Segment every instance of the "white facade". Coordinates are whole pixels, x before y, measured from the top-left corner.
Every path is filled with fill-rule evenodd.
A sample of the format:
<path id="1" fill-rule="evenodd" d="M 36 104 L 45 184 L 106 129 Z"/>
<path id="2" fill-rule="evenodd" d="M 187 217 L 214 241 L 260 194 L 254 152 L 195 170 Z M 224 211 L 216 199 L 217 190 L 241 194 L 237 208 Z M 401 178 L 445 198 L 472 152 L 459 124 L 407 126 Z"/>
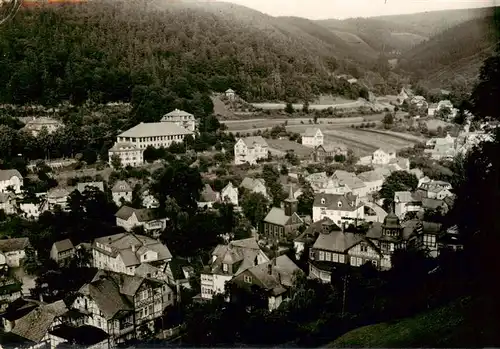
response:
<path id="1" fill-rule="evenodd" d="M 319 128 L 314 128 L 316 129 L 307 129 L 305 133 L 302 136 L 302 145 L 313 148 L 315 148 L 319 146 L 324 144 L 324 138 L 323 134 Z"/>
<path id="2" fill-rule="evenodd" d="M 133 144 L 129 142 L 116 142 L 112 148 L 108 152 L 109 162 L 110 166 L 113 166 L 112 159 L 114 155 L 120 158 L 120 162 L 123 167 L 131 166 L 132 167 L 138 166 L 143 164 L 143 151 Z"/>
<path id="3" fill-rule="evenodd" d="M 176 109 L 162 117 L 161 122 L 168 122 L 173 123 L 178 126 L 182 127 L 194 133 L 196 129 L 196 121 L 194 115 L 178 109 Z"/>
<path id="4" fill-rule="evenodd" d="M 5 262 L 8 266 L 13 267 L 19 267 L 21 264 L 21 260 L 25 258 L 25 253 L 24 248 L 23 250 L 19 250 L 6 252 L 2 252 L 5 257 Z"/>
<path id="5" fill-rule="evenodd" d="M 381 149 L 377 149 L 373 154 L 372 157 L 372 164 L 377 165 L 386 165 L 390 163 L 391 159 L 396 159 L 396 152 L 392 151 L 387 151 L 387 152 Z"/>
<path id="6" fill-rule="evenodd" d="M 339 201 L 339 204 L 334 208 L 330 208 L 322 206 L 313 206 L 313 222 L 319 221 L 326 217 L 330 218 L 334 222 L 339 225 L 345 223 L 352 223 L 356 219 L 364 219 L 364 206 L 360 206 L 353 210 L 342 210 L 342 202 Z"/>
<path id="7" fill-rule="evenodd" d="M 119 253 L 114 257 L 110 256 L 109 253 L 111 253 L 111 247 L 103 245 L 98 247 L 109 252 L 108 254 L 104 253 L 94 248 L 92 250 L 92 255 L 93 267 L 98 269 L 109 270 L 120 273 L 131 275 L 135 275 L 135 266 L 131 266 L 127 267 Z"/>
<path id="8" fill-rule="evenodd" d="M 264 159 L 268 158 L 269 148 L 267 143 L 263 138 L 259 136 L 260 137 L 252 137 L 242 138 L 237 141 L 234 147 L 235 159 L 235 164 L 238 165 L 242 164 L 247 163 L 251 165 L 256 165 L 257 160 Z"/>
<path id="9" fill-rule="evenodd" d="M 39 218 L 41 212 L 40 208 L 40 204 L 28 203 L 20 203 L 19 206 L 20 211 L 21 211 L 23 216 L 27 219 L 31 219 L 35 220 Z"/>
<path id="10" fill-rule="evenodd" d="M 227 186 L 222 189 L 221 193 L 221 197 L 223 201 L 226 201 L 231 203 L 236 206 L 238 206 L 239 202 L 238 197 L 238 188 L 236 188 L 230 181 Z"/>
<path id="11" fill-rule="evenodd" d="M 0 192 L 4 193 L 7 192 L 9 188 L 12 188 L 16 194 L 19 194 L 23 185 L 23 178 L 17 170 L 0 170 Z"/>
<path id="12" fill-rule="evenodd" d="M 184 141 L 185 137 L 189 135 L 194 136 L 193 132 L 183 127 L 178 126 L 176 122 L 170 122 L 149 123 L 141 123 L 126 131 L 117 136 L 117 139 L 114 147 L 109 150 L 110 163 L 111 165 L 111 156 L 115 154 L 119 156 L 122 160 L 122 166 L 137 166 L 143 164 L 143 151 L 150 146 L 154 148 L 167 148 L 175 142 L 180 143 Z"/>
<path id="13" fill-rule="evenodd" d="M 223 275 L 207 273 L 201 273 L 201 297 L 204 299 L 212 299 L 214 295 L 219 294 L 223 294 L 225 291 L 225 284 L 234 277 L 231 275 Z"/>
<path id="14" fill-rule="evenodd" d="M 141 226 L 144 228 L 145 232 L 160 231 L 164 229 L 166 225 L 166 218 L 161 219 L 157 219 L 146 221 L 139 221 L 139 220 L 135 213 L 131 213 L 133 214 L 126 220 L 116 216 L 116 225 L 123 228 L 127 231 L 131 231 L 135 227 Z"/>

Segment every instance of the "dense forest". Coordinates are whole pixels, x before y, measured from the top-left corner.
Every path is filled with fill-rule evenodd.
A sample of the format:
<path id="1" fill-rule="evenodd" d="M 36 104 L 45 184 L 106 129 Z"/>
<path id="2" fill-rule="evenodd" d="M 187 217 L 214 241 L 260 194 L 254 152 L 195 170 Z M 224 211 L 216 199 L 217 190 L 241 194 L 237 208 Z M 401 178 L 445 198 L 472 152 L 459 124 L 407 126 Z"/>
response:
<path id="1" fill-rule="evenodd" d="M 0 103 L 37 103 L 52 105 L 66 99 L 77 105 L 89 99 L 97 102 L 130 101 L 142 86 L 154 87 L 169 99 L 191 99 L 195 93 L 207 94 L 211 91 L 223 91 L 231 87 L 247 100 L 297 98 L 304 99 L 323 92 L 336 93 L 338 81 L 329 74 L 339 66 L 332 49 L 310 44 L 303 47 L 304 40 L 285 33 L 277 38 L 264 31 L 231 20 L 196 7 L 189 8 L 176 4 L 160 10 L 152 4 L 140 3 L 98 2 L 49 8 L 23 9 L 0 31 L 0 64 L 3 68 L 0 73 L 0 80 L 7 83 L 0 93 Z"/>

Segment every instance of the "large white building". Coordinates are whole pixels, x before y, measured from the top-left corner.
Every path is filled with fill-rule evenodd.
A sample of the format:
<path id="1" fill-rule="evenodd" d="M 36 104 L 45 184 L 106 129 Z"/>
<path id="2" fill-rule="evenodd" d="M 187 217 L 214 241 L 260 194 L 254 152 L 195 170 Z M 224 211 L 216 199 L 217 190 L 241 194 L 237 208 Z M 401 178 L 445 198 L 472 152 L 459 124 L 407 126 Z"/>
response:
<path id="1" fill-rule="evenodd" d="M 167 148 L 175 142 L 180 143 L 189 135 L 193 135 L 193 132 L 173 122 L 143 123 L 141 123 L 126 131 L 117 136 L 117 140 L 114 146 L 109 151 L 110 165 L 112 162 L 112 158 L 115 154 L 119 157 L 123 166 L 137 166 L 143 164 L 143 151 L 149 146 L 156 148 L 162 147 Z"/>
<path id="2" fill-rule="evenodd" d="M 267 143 L 263 137 L 259 136 L 240 138 L 236 143 L 234 147 L 235 159 L 235 164 L 238 165 L 242 164 L 247 163 L 251 165 L 256 164 L 257 160 L 261 159 L 265 159 L 268 157 L 269 147 Z"/>
<path id="3" fill-rule="evenodd" d="M 161 122 L 167 122 L 175 124 L 188 130 L 192 132 L 196 131 L 196 121 L 194 115 L 178 109 L 176 109 L 162 117 Z"/>
<path id="4" fill-rule="evenodd" d="M 307 128 L 305 132 L 302 136 L 302 145 L 313 148 L 315 148 L 324 144 L 324 138 L 323 134 L 319 128 Z"/>
<path id="5" fill-rule="evenodd" d="M 10 187 L 15 193 L 20 193 L 23 185 L 23 177 L 18 171 L 14 169 L 8 170 L 0 170 L 0 192 L 4 193 L 8 191 Z"/>

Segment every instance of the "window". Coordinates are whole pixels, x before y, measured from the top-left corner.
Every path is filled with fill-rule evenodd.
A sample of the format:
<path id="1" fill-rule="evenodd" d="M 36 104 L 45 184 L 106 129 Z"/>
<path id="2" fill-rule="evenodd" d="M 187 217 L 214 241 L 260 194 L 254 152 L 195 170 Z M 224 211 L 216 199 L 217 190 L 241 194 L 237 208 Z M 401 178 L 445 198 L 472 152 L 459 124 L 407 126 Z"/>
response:
<path id="1" fill-rule="evenodd" d="M 150 315 L 154 314 L 154 307 L 151 303 L 151 306 L 150 304 L 148 308 L 148 312 Z"/>
<path id="2" fill-rule="evenodd" d="M 355 267 L 356 259 L 355 257 L 351 257 L 350 259 L 350 263 L 353 267 L 354 265 Z"/>
<path id="3" fill-rule="evenodd" d="M 325 255 L 324 251 L 319 251 L 319 259 L 320 261 L 324 261 L 325 259 Z"/>
<path id="4" fill-rule="evenodd" d="M 340 256 L 339 254 L 339 263 L 345 263 L 345 256 L 341 254 Z"/>
<path id="5" fill-rule="evenodd" d="M 363 264 L 363 260 L 362 259 L 358 257 L 357 260 L 357 266 L 361 266 Z"/>
<path id="6" fill-rule="evenodd" d="M 245 275 L 244 277 L 244 281 L 247 283 L 252 283 L 252 277 L 250 276 Z"/>
<path id="7" fill-rule="evenodd" d="M 224 263 L 223 266 L 223 270 L 224 272 L 228 272 L 228 265 Z"/>
<path id="8" fill-rule="evenodd" d="M 378 265 L 378 264 L 377 260 L 372 260 L 372 262 L 373 266 L 377 267 Z"/>
<path id="9" fill-rule="evenodd" d="M 332 260 L 333 262 L 337 262 L 338 264 L 339 260 L 339 255 L 337 253 L 333 253 L 332 256 Z"/>
<path id="10" fill-rule="evenodd" d="M 327 252 L 326 251 L 325 256 L 326 261 L 330 261 L 332 260 L 332 256 L 330 255 L 333 255 L 329 252 Z"/>
<path id="11" fill-rule="evenodd" d="M 309 258 L 313 260 L 314 260 L 314 250 L 310 250 L 309 253 Z"/>
<path id="12" fill-rule="evenodd" d="M 361 252 L 368 252 L 368 246 L 365 244 L 361 244 L 360 247 Z"/>
<path id="13" fill-rule="evenodd" d="M 342 202 L 339 201 L 338 203 L 338 207 L 342 207 Z"/>

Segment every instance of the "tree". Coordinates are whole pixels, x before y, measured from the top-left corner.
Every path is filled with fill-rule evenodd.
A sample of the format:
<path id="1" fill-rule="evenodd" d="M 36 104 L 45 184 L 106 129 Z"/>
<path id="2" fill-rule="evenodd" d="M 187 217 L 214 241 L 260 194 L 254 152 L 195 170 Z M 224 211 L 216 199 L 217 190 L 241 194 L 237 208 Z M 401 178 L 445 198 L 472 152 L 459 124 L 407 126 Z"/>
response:
<path id="1" fill-rule="evenodd" d="M 384 117 L 383 122 L 385 128 L 387 129 L 391 127 L 394 123 L 394 117 L 392 113 L 391 112 L 387 112 Z"/>
<path id="2" fill-rule="evenodd" d="M 418 185 L 418 181 L 417 177 L 413 174 L 409 173 L 405 171 L 397 171 L 392 173 L 388 176 L 384 182 L 380 191 L 380 195 L 384 200 L 384 208 L 388 209 L 392 206 L 395 192 L 400 191 L 414 191 Z"/>
<path id="3" fill-rule="evenodd" d="M 307 114 L 309 113 L 309 102 L 306 100 L 303 104 L 302 111 Z"/>
<path id="4" fill-rule="evenodd" d="M 302 193 L 298 198 L 298 213 L 302 215 L 311 215 L 312 217 L 312 209 L 314 201 L 314 192 L 310 184 L 306 183 L 303 187 L 303 189 Z"/>
<path id="5" fill-rule="evenodd" d="M 120 158 L 117 154 L 113 154 L 111 157 L 111 166 L 115 169 L 121 169 L 122 167 L 121 159 Z"/>
<path id="6" fill-rule="evenodd" d="M 500 86 L 498 82 L 500 79 L 500 43 L 499 43 L 494 54 L 492 56 L 485 60 L 480 70 L 479 82 L 472 93 L 471 97 L 472 103 L 472 113 L 476 116 L 482 118 L 491 117 L 496 119 L 500 119 L 500 107 L 497 99 L 500 94 Z"/>
<path id="7" fill-rule="evenodd" d="M 30 275 L 37 275 L 40 270 L 41 265 L 38 260 L 36 254 L 35 250 L 32 247 L 28 246 L 25 250 L 25 257 L 23 260 L 23 267 L 26 272 Z"/>
<path id="8" fill-rule="evenodd" d="M 268 201 L 262 194 L 252 192 L 245 195 L 243 199 L 241 204 L 242 210 L 245 215 L 254 227 L 258 227 L 264 218 L 267 213 Z"/>
<path id="9" fill-rule="evenodd" d="M 148 146 L 143 152 L 143 158 L 145 162 L 151 163 L 158 159 L 158 153 L 157 149 L 151 146 Z"/>
<path id="10" fill-rule="evenodd" d="M 292 103 L 288 102 L 285 107 L 285 112 L 289 114 L 293 114 L 294 113 L 294 109 Z"/>

